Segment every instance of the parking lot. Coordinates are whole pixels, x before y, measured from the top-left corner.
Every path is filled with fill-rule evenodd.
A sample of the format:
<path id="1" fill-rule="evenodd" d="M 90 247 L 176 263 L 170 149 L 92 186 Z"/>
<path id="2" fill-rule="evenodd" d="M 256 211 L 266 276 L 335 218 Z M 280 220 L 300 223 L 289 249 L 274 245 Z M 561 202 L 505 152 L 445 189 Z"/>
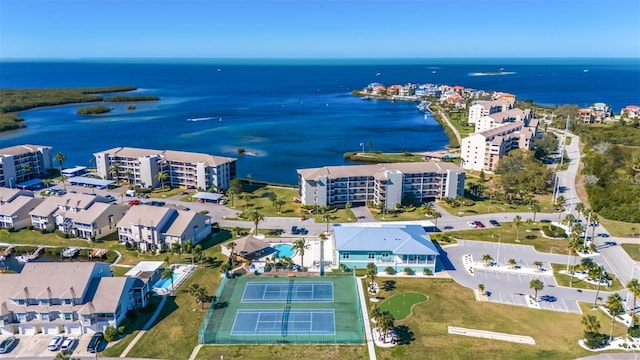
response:
<path id="1" fill-rule="evenodd" d="M 56 356 L 59 351 L 50 351 L 46 348 L 55 335 L 36 334 L 38 335 L 15 335 L 18 341 L 9 353 L 0 354 L 0 359 L 29 358 L 29 357 L 38 358 L 52 358 Z M 94 358 L 96 354 L 92 354 L 86 351 L 87 346 L 91 336 L 90 334 L 84 334 L 74 344 L 72 356 L 80 357 L 89 356 Z M 8 335 L 0 335 L 0 342 L 9 336 Z M 78 336 L 73 336 L 77 339 L 78 339 Z"/>

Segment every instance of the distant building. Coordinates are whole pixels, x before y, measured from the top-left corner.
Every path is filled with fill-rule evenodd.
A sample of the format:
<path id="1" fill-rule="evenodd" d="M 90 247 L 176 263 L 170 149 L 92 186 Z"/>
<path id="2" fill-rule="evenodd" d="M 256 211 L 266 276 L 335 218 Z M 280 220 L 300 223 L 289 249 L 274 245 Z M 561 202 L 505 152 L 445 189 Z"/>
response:
<path id="1" fill-rule="evenodd" d="M 34 193 L 30 191 L 0 187 L 0 227 L 5 228 L 13 228 L 17 230 L 27 227 L 31 225 L 31 217 L 28 213 L 44 201 L 39 198 L 34 198 Z"/>
<path id="2" fill-rule="evenodd" d="M 362 269 L 366 268 L 368 263 L 375 263 L 378 272 L 382 272 L 388 267 L 393 268 L 395 272 L 402 272 L 409 267 L 414 273 L 423 274 L 427 268 L 430 273 L 435 274 L 436 270 L 437 259 L 439 252 L 424 229 L 419 225 L 401 225 L 389 223 L 375 223 L 362 226 L 354 226 L 347 224 L 335 228 L 333 234 L 335 257 L 334 263 L 339 266 L 344 264 L 349 269 L 357 268 Z"/>
<path id="3" fill-rule="evenodd" d="M 640 106 L 636 105 L 629 105 L 627 106 L 621 110 L 621 115 L 627 117 L 631 119 L 640 118 Z"/>
<path id="4" fill-rule="evenodd" d="M 48 146 L 34 145 L 19 145 L 0 149 L 0 187 L 16 188 L 18 184 L 45 174 L 52 168 L 51 155 L 51 151 L 52 147 Z"/>
<path id="5" fill-rule="evenodd" d="M 49 196 L 30 212 L 32 226 L 36 229 L 58 230 L 76 237 L 88 239 L 94 238 L 99 239 L 117 230 L 117 223 L 127 211 L 128 207 L 108 203 L 108 199 L 88 194 L 68 193 L 62 196 Z"/>
<path id="6" fill-rule="evenodd" d="M 123 147 L 119 147 L 95 153 L 97 173 L 105 179 L 112 179 L 117 175 L 112 171 L 114 166 L 118 166 L 117 180 L 123 180 L 137 186 L 146 187 L 157 187 L 161 185 L 161 181 L 156 178 L 159 173 L 164 173 L 168 176 L 164 183 L 175 187 L 179 186 L 194 189 L 209 189 L 213 187 L 222 191 L 229 187 L 231 179 L 236 177 L 236 159 L 199 153 L 165 150 L 157 150 Z"/>
<path id="7" fill-rule="evenodd" d="M 476 124 L 477 120 L 485 116 L 509 110 L 513 108 L 515 101 L 503 100 L 494 100 L 492 101 L 475 101 L 469 108 L 468 124 Z"/>
<path id="8" fill-rule="evenodd" d="M 533 140 L 537 135 L 538 119 L 530 119 L 528 126 L 523 121 L 510 122 L 494 128 L 473 134 L 467 137 L 462 139 L 461 149 L 462 167 L 468 170 L 483 171 L 494 171 L 500 159 L 514 149 L 531 149 Z"/>
<path id="9" fill-rule="evenodd" d="M 343 206 L 347 203 L 355 204 L 365 204 L 371 202 L 376 205 L 383 205 L 388 209 L 395 208 L 396 204 L 400 204 L 405 196 L 412 194 L 420 201 L 428 201 L 448 197 L 454 198 L 459 195 L 463 196 L 465 175 L 464 170 L 455 164 L 444 162 L 413 162 L 409 163 L 393 163 L 370 165 L 331 166 L 319 168 L 298 169 L 300 194 L 301 201 L 305 205 L 328 206 L 332 205 Z"/>
<path id="10" fill-rule="evenodd" d="M 7 334 L 35 335 L 39 333 L 50 334 L 65 333 L 69 336 L 77 336 L 87 333 L 102 331 L 108 326 L 118 327 L 126 317 L 128 311 L 136 308 L 136 303 L 143 307 L 147 302 L 135 297 L 144 295 L 138 290 L 145 284 L 137 277 L 113 277 L 109 264 L 97 262 L 32 262 L 26 264 L 20 273 L 2 275 L 2 286 L 0 286 L 0 333 Z"/>

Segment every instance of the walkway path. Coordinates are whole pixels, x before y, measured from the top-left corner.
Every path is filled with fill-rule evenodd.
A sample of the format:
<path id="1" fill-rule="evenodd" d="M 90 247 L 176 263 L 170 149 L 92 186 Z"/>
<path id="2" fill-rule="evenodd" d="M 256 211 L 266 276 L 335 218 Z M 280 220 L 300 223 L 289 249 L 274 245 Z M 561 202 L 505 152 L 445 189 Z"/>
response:
<path id="1" fill-rule="evenodd" d="M 360 279 L 357 279 L 358 292 L 361 304 L 361 308 L 363 319 L 364 324 L 366 341 L 368 349 L 369 355 L 369 360 L 377 360 L 375 349 L 373 335 L 371 329 L 369 315 L 367 309 L 367 298 L 364 292 Z"/>
<path id="2" fill-rule="evenodd" d="M 458 131 L 457 130 L 450 121 L 446 115 L 442 111 L 438 111 L 438 113 L 447 124 L 447 126 L 451 129 L 455 136 L 457 140 L 459 145 L 461 145 L 461 137 Z"/>
<path id="3" fill-rule="evenodd" d="M 120 358 L 125 358 L 130 351 L 135 345 L 137 342 L 144 334 L 153 324 L 163 308 L 163 307 L 166 302 L 168 295 L 164 295 L 160 303 L 152 316 L 149 320 L 138 333 L 136 336 L 120 355 Z"/>
<path id="4" fill-rule="evenodd" d="M 497 340 L 507 341 L 524 344 L 535 345 L 535 341 L 532 337 L 528 336 L 515 335 L 481 330 L 470 329 L 451 326 L 448 326 L 448 333 L 452 334 L 483 338 Z"/>

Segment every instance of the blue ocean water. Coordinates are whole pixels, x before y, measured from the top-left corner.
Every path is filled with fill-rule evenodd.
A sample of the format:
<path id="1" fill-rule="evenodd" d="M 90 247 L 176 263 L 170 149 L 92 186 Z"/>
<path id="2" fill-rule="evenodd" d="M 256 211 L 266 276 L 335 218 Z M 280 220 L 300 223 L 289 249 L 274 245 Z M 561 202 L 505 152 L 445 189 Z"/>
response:
<path id="1" fill-rule="evenodd" d="M 50 145 L 68 157 L 65 166 L 90 165 L 93 153 L 118 146 L 127 146 L 190 151 L 237 157 L 237 148 L 243 148 L 252 155 L 238 157 L 238 176 L 243 177 L 250 172 L 255 179 L 297 184 L 296 168 L 343 164 L 342 153 L 362 149 L 360 144 L 371 142 L 374 149 L 388 152 L 437 150 L 445 147 L 448 141 L 443 129 L 434 119 L 417 112 L 414 103 L 375 101 L 363 101 L 351 95 L 350 90 L 361 89 L 373 81 L 385 84 L 426 83 L 457 85 L 478 89 L 503 91 L 546 105 L 575 104 L 581 106 L 599 101 L 611 104 L 615 112 L 630 104 L 640 104 L 640 59 L 443 59 L 377 60 L 292 60 L 288 61 L 206 60 L 124 60 L 26 61 L 0 62 L 0 88 L 88 87 L 118 85 L 132 85 L 138 87 L 137 93 L 160 96 L 161 101 L 136 104 L 137 110 L 128 111 L 123 104 L 109 104 L 116 109 L 106 116 L 79 117 L 75 112 L 80 104 L 32 110 L 21 113 L 28 128 L 0 134 L 0 148 L 25 143 Z M 496 71 L 501 68 L 510 75 L 476 76 L 481 72 Z"/>

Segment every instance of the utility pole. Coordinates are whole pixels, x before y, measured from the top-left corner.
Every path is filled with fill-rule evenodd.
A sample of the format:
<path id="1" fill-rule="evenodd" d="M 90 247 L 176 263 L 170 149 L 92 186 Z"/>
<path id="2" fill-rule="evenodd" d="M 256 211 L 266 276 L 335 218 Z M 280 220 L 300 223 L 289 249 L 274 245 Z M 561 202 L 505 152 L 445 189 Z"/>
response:
<path id="1" fill-rule="evenodd" d="M 560 170 L 562 170 L 564 155 L 566 146 L 566 142 L 567 134 L 569 123 L 569 115 L 568 115 L 566 120 L 563 138 L 562 139 L 561 162 L 560 160 Z"/>

